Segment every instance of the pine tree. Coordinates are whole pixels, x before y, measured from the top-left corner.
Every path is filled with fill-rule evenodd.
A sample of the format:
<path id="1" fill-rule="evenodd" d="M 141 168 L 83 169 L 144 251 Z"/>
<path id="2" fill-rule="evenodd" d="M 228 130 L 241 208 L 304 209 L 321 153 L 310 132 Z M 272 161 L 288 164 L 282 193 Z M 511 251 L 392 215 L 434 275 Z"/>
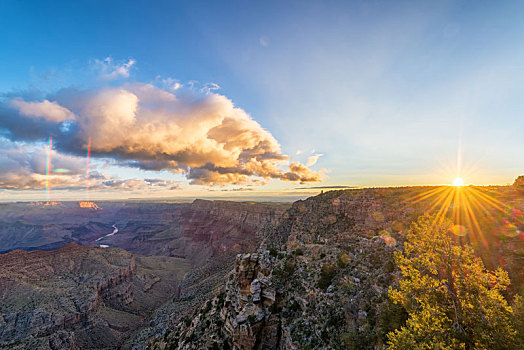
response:
<path id="1" fill-rule="evenodd" d="M 456 237 L 452 234 L 453 223 L 448 220 L 436 220 L 434 216 L 424 215 L 410 227 L 404 247 L 404 252 L 395 252 L 395 261 L 401 273 L 398 289 L 389 288 L 389 296 L 394 302 L 403 306 L 409 314 L 409 318 L 405 326 L 388 334 L 390 349 L 515 349 L 517 338 L 512 322 L 513 311 L 502 294 L 510 283 L 507 272 L 499 268 L 495 271 L 487 271 L 481 259 L 476 256 L 471 246 L 467 244 L 459 244 Z"/>

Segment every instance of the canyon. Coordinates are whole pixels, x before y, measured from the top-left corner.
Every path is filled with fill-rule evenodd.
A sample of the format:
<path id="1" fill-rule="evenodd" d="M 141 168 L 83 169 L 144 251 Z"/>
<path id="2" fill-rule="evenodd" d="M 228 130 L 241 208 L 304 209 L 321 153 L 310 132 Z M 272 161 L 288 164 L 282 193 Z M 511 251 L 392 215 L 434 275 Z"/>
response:
<path id="1" fill-rule="evenodd" d="M 19 349 L 271 349 L 385 349 L 388 333 L 406 323 L 406 312 L 388 299 L 388 289 L 398 285 L 399 272 L 394 261 L 395 252 L 401 251 L 411 224 L 424 214 L 445 215 L 457 221 L 453 229 L 458 241 L 470 244 L 489 270 L 501 266 L 507 270 L 512 282 L 508 294 L 524 293 L 524 275 L 521 264 L 524 253 L 524 200 L 519 182 L 516 186 L 468 187 L 420 187 L 370 188 L 329 191 L 291 204 L 195 200 L 191 203 L 143 202 L 99 202 L 89 205 L 72 202 L 1 204 L 0 209 L 0 247 L 5 253 L 0 255 L 0 347 Z"/>
<path id="2" fill-rule="evenodd" d="M 126 343 L 138 329 L 147 327 L 154 312 L 167 302 L 180 297 L 181 291 L 195 289 L 202 298 L 209 293 L 232 265 L 232 257 L 240 251 L 255 249 L 260 239 L 256 234 L 263 227 L 276 223 L 288 205 L 279 203 L 268 204 L 197 200 L 192 203 L 170 203 L 100 202 L 91 204 L 72 202 L 17 203 L 0 205 L 0 250 L 5 251 L 0 256 L 0 347 L 50 349 L 131 347 Z"/>

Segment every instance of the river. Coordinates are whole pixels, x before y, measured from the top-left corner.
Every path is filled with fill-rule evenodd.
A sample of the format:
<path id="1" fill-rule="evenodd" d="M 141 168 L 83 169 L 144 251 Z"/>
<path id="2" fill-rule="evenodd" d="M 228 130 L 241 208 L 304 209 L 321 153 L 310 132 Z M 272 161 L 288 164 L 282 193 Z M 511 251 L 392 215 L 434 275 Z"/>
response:
<path id="1" fill-rule="evenodd" d="M 113 226 L 112 224 L 113 230 L 112 232 L 97 239 L 95 240 L 98 241 L 99 241 L 107 237 L 109 237 L 115 235 L 119 231 L 115 224 Z M 107 248 L 110 246 L 106 245 L 98 245 L 103 248 Z"/>

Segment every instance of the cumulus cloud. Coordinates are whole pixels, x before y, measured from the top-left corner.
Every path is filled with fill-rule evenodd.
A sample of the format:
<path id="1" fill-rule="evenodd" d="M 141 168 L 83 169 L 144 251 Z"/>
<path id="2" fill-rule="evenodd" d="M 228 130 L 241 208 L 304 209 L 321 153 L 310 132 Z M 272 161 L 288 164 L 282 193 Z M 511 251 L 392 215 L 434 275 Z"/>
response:
<path id="1" fill-rule="evenodd" d="M 39 123 L 34 122 L 34 115 L 23 114 L 19 107 L 11 105 L 11 109 L 0 106 L 0 128 L 6 130 L 10 139 L 29 141 L 41 140 L 53 135 L 57 151 L 74 156 L 84 156 L 91 138 L 91 156 L 109 160 L 120 165 L 148 170 L 164 170 L 184 174 L 191 183 L 204 185 L 261 184 L 271 179 L 306 183 L 322 181 L 323 174 L 312 170 L 300 163 L 291 163 L 286 171 L 280 168 L 289 163 L 289 157 L 282 153 L 279 143 L 273 136 L 243 110 L 237 107 L 225 96 L 213 92 L 215 86 L 210 85 L 205 93 L 182 93 L 175 95 L 175 91 L 160 89 L 150 84 L 129 83 L 121 85 L 88 90 L 64 89 L 50 96 L 53 106 L 60 107 L 69 112 L 66 129 L 62 118 L 47 118 Z"/>
<path id="2" fill-rule="evenodd" d="M 289 167 L 289 169 L 282 177 L 283 180 L 298 182 L 302 184 L 316 182 L 320 182 L 326 176 L 323 171 L 317 172 L 313 171 L 302 164 L 297 162 L 293 162 Z"/>
<path id="3" fill-rule="evenodd" d="M 136 62 L 133 58 L 126 61 L 116 62 L 110 57 L 108 57 L 103 60 L 95 59 L 94 62 L 94 67 L 99 73 L 99 77 L 100 79 L 109 81 L 118 79 L 127 78 L 130 76 L 130 71 Z"/>
<path id="4" fill-rule="evenodd" d="M 315 165 L 320 157 L 324 155 L 322 154 L 318 154 L 308 157 L 306 164 L 307 166 L 311 166 Z"/>
<path id="5" fill-rule="evenodd" d="M 62 107 L 58 103 L 47 100 L 40 102 L 27 102 L 20 98 L 16 98 L 11 101 L 11 105 L 17 109 L 21 115 L 26 116 L 35 117 L 39 117 L 51 122 L 59 123 L 69 119 L 74 119 L 74 114 L 66 108 Z"/>

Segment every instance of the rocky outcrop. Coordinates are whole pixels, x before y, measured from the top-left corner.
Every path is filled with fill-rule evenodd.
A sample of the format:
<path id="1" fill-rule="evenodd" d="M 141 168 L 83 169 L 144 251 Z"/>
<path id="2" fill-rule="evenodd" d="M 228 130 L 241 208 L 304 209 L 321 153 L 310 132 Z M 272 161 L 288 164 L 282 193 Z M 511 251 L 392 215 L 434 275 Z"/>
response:
<path id="1" fill-rule="evenodd" d="M 94 210 L 102 210 L 103 208 L 98 206 L 95 202 L 87 201 L 79 201 L 78 204 L 80 208 L 86 208 Z"/>
<path id="2" fill-rule="evenodd" d="M 381 238 L 381 232 L 388 231 L 392 240 L 402 241 L 402 229 L 396 231 L 391 228 L 399 218 L 406 218 L 413 214 L 411 209 L 398 205 L 386 208 L 383 196 L 372 190 L 363 190 L 354 192 L 332 192 L 304 201 L 298 201 L 283 215 L 281 221 L 264 232 L 264 239 L 256 253 L 237 255 L 234 268 L 221 292 L 213 299 L 204 304 L 194 317 L 179 323 L 152 347 L 160 349 L 168 345 L 180 349 L 222 348 L 247 349 L 273 349 L 338 348 L 357 344 L 366 347 L 381 346 L 388 327 L 378 325 L 390 316 L 392 308 L 387 297 L 387 288 L 392 282 L 394 265 L 392 258 L 395 247 Z"/>
<path id="3" fill-rule="evenodd" d="M 68 333 L 81 347 L 102 347 L 109 342 L 120 343 L 146 320 L 142 318 L 167 300 L 178 300 L 179 316 L 191 311 L 207 298 L 216 286 L 222 285 L 232 265 L 232 259 L 238 252 L 254 250 L 262 239 L 256 233 L 275 224 L 289 205 L 197 200 L 191 204 L 165 203 L 105 202 L 103 210 L 87 210 L 76 203 L 64 202 L 62 206 L 41 208 L 21 203 L 0 206 L 0 244 L 7 244 L 6 248 L 20 246 L 30 250 L 35 248 L 27 244 L 53 242 L 38 246 L 53 249 L 70 240 L 84 244 L 103 244 L 150 256 L 138 257 L 120 250 L 88 248 L 73 244 L 54 251 L 29 253 L 22 251 L 13 251 L 0 257 L 6 261 L 11 258 L 16 264 L 2 275 L 0 267 L 0 289 L 6 291 L 5 295 L 0 294 L 1 300 L 10 303 L 1 312 L 9 315 L 9 324 L 4 327 L 7 333 L 0 338 L 10 344 L 23 342 L 26 347 L 28 338 L 35 336 L 42 341 L 37 347 L 49 347 L 53 336 L 56 344 L 64 343 Z M 146 337 L 163 332 L 173 317 L 166 310 L 159 310 L 147 324 L 152 326 L 136 336 L 132 343 L 139 343 Z M 25 300 L 10 301 L 16 299 L 15 287 L 23 289 L 23 293 L 35 301 L 34 305 Z M 32 277 L 41 279 L 44 286 L 33 284 Z M 27 269 L 35 272 L 30 278 L 24 278 Z M 18 335 L 8 335 L 8 329 L 17 329 Z M 118 234 L 107 236 L 114 229 L 113 224 L 118 228 Z M 16 323 L 17 316 L 28 319 L 20 323 Z M 157 261 L 145 270 L 144 263 Z M 52 292 L 51 284 L 60 287 Z M 26 261 L 28 266 L 21 266 L 20 261 Z M 53 292 L 57 293 L 55 300 L 50 297 Z M 41 305 L 47 305 L 44 310 L 37 309 Z M 35 299 L 42 293 L 42 300 Z M 35 319 L 43 320 L 41 325 Z M 104 236 L 103 241 L 95 241 Z"/>
<path id="4" fill-rule="evenodd" d="M 387 333 L 401 326 L 407 317 L 402 308 L 391 303 L 388 297 L 388 287 L 397 285 L 397 273 L 392 253 L 401 248 L 410 223 L 434 206 L 435 198 L 427 194 L 456 190 L 452 188 L 420 188 L 405 188 L 364 189 L 328 192 L 306 200 L 296 202 L 283 215 L 278 224 L 262 230 L 263 241 L 254 253 L 237 255 L 234 267 L 223 287 L 191 316 L 169 326 L 164 335 L 152 343 L 152 349 L 385 349 Z M 515 250 L 519 240 L 510 241 L 498 232 L 505 227 L 521 227 L 522 201 L 510 188 L 476 189 L 489 192 L 489 196 L 504 204 L 513 222 L 508 226 L 509 219 L 500 215 L 500 208 L 490 208 L 499 211 L 500 222 L 477 217 L 487 239 L 497 242 L 497 247 Z M 492 249 L 482 256 L 482 246 L 477 244 L 479 256 L 491 260 L 494 253 Z M 518 268 L 509 273 L 514 281 L 518 281 Z M 478 236 L 472 235 L 468 239 L 473 242 Z M 505 250 L 504 257 L 509 260 L 510 254 Z"/>
<path id="5" fill-rule="evenodd" d="M 524 175 L 522 175 L 518 177 L 517 178 L 514 182 L 513 186 L 518 193 L 524 194 Z"/>
<path id="6" fill-rule="evenodd" d="M 156 256 L 142 257 L 116 249 L 85 248 L 74 245 L 51 252 L 28 252 L 15 251 L 0 257 L 0 332 L 11 338 L 4 345 L 25 348 L 103 348 L 111 344 L 136 349 L 267 349 L 384 349 L 387 333 L 399 327 L 407 319 L 403 310 L 389 301 L 387 290 L 398 282 L 392 254 L 402 246 L 409 224 L 439 201 L 431 193 L 442 193 L 443 188 L 403 188 L 361 189 L 328 192 L 296 203 L 286 210 L 283 205 L 198 201 L 191 204 L 154 203 L 104 204 L 104 211 L 83 210 L 77 213 L 89 222 L 84 231 L 76 227 L 72 237 L 90 242 L 98 237 L 91 232 L 112 228 L 107 222 L 116 222 L 118 233 L 103 239 L 112 245 Z M 464 188 L 459 191 L 482 191 L 476 195 L 496 202 L 497 206 L 486 206 L 489 215 L 477 216 L 483 235 L 470 232 L 456 239 L 468 239 L 482 258 L 515 267 L 509 271 L 513 286 L 524 289 L 524 278 L 521 273 L 523 216 L 522 195 L 508 187 Z M 24 225 L 8 206 L 0 206 L 0 210 L 13 226 Z M 452 212 L 457 206 L 444 204 L 442 211 Z M 55 223 L 47 222 L 40 226 L 52 231 Z M 54 215 L 58 208 L 45 208 L 46 212 Z M 106 223 L 91 221 L 93 217 L 105 219 Z M 27 336 L 15 337 L 21 329 Z M 19 233 L 32 229 L 28 224 Z M 460 190 L 449 187 L 447 193 Z M 136 332 L 138 325 L 148 325 Z"/>
<path id="7" fill-rule="evenodd" d="M 55 251 L 42 251 L 28 252 L 17 250 L 0 256 L 0 347 L 52 349 L 63 349 L 114 346 L 126 339 L 130 332 L 139 327 L 143 318 L 177 292 L 178 286 L 190 264 L 180 259 L 163 257 L 154 258 L 139 257 L 118 249 L 106 249 L 80 246 L 72 243 Z"/>

